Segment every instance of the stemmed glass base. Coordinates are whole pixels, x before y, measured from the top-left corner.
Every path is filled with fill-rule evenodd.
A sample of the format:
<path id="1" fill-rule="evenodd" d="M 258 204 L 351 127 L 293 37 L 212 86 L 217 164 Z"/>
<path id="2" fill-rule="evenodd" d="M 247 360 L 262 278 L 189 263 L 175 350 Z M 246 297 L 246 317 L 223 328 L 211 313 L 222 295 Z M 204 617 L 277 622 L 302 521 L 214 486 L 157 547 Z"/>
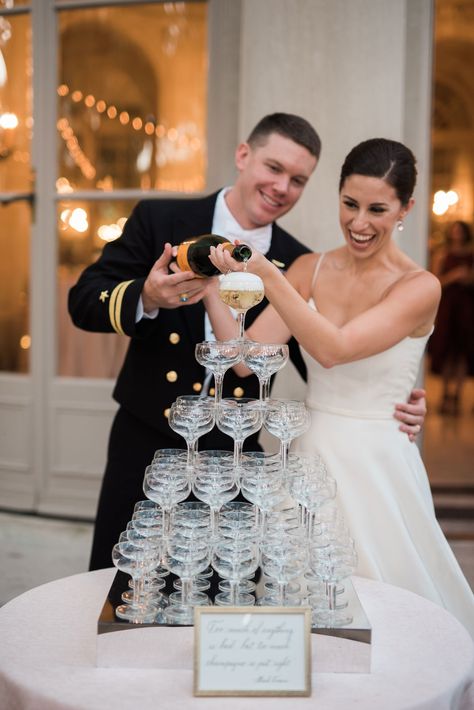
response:
<path id="1" fill-rule="evenodd" d="M 353 619 L 352 615 L 342 610 L 317 607 L 312 609 L 312 625 L 317 627 L 332 628 L 346 626 L 352 623 Z"/>
<path id="2" fill-rule="evenodd" d="M 159 606 L 163 606 L 162 601 L 164 597 L 161 591 L 165 586 L 167 582 L 163 579 L 154 579 L 148 582 L 144 582 L 143 589 L 143 593 L 138 601 L 141 604 L 147 605 L 149 600 L 152 604 L 157 604 L 160 599 Z M 127 603 L 132 603 L 134 598 L 135 593 L 132 587 L 122 593 L 122 600 Z"/>
<path id="3" fill-rule="evenodd" d="M 178 590 L 169 594 L 169 605 L 181 607 L 190 606 L 207 606 L 210 602 L 208 595 L 203 592 L 197 590 L 193 589 L 186 599 L 183 597 L 182 590 Z"/>
<path id="4" fill-rule="evenodd" d="M 279 584 L 275 581 L 267 581 L 264 585 L 266 596 L 273 596 L 277 597 L 279 593 Z M 285 594 L 290 597 L 297 595 L 301 590 L 301 585 L 296 582 L 289 582 L 286 586 Z"/>
<path id="5" fill-rule="evenodd" d="M 256 603 L 256 606 L 299 606 L 303 605 L 303 600 L 301 597 L 288 595 L 285 600 L 284 605 L 279 601 L 278 597 L 273 594 L 268 594 L 264 596 L 259 598 Z"/>
<path id="6" fill-rule="evenodd" d="M 185 607 L 181 606 L 170 605 L 165 611 L 163 615 L 164 620 L 168 623 L 176 625 L 193 625 L 194 621 L 194 607 L 190 606 Z"/>
<path id="7" fill-rule="evenodd" d="M 194 591 L 201 592 L 206 592 L 210 587 L 210 581 L 199 576 L 196 576 L 192 581 L 192 589 L 194 593 Z M 179 578 L 174 581 L 173 586 L 175 590 L 180 591 L 182 588 L 182 582 Z"/>
<path id="8" fill-rule="evenodd" d="M 243 579 L 245 580 L 240 580 L 237 586 L 237 594 L 247 593 L 247 594 L 255 592 L 256 588 L 256 583 L 249 579 Z M 231 583 L 227 580 L 221 580 L 218 585 L 220 591 L 228 594 L 231 588 Z"/>
<path id="9" fill-rule="evenodd" d="M 250 594 L 246 593 L 240 593 L 236 595 L 235 600 L 231 597 L 230 593 L 224 592 L 220 592 L 216 594 L 214 602 L 216 606 L 255 606 L 255 597 Z"/>
<path id="10" fill-rule="evenodd" d="M 115 613 L 118 618 L 128 621 L 131 623 L 153 623 L 160 608 L 159 606 L 147 602 L 145 606 L 134 607 L 127 603 L 119 605 L 115 609 Z"/>

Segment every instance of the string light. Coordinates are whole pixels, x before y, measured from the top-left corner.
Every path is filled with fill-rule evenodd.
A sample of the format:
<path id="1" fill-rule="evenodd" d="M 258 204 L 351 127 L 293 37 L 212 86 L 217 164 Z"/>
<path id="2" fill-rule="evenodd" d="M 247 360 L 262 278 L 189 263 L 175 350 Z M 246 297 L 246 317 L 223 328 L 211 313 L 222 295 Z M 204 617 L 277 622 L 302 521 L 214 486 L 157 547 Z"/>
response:
<path id="1" fill-rule="evenodd" d="M 141 173 L 140 186 L 144 190 L 152 188 L 150 178 L 146 173 L 150 170 L 153 153 L 153 143 L 148 140 L 152 137 L 156 138 L 154 160 L 159 169 L 168 164 L 188 161 L 192 153 L 197 153 L 203 149 L 203 141 L 197 134 L 196 123 L 190 122 L 168 127 L 149 118 L 144 119 L 139 116 L 131 117 L 128 112 L 91 94 L 85 94 L 81 89 L 73 89 L 63 82 L 57 89 L 58 96 L 62 98 L 69 97 L 77 105 L 83 104 L 89 111 L 94 111 L 98 122 L 100 116 L 109 120 L 118 119 L 122 126 L 128 126 L 138 133 L 143 131 L 148 138 L 138 156 L 136 164 L 137 170 Z M 63 117 L 58 120 L 57 127 L 65 143 L 66 148 L 71 158 L 87 180 L 93 180 L 96 176 L 96 168 L 83 152 L 74 131 L 67 118 Z M 192 191 L 204 189 L 204 180 L 201 175 L 189 176 L 185 180 L 167 179 L 160 176 L 155 179 L 154 188 L 175 191 Z M 113 180 L 109 175 L 97 181 L 96 188 L 105 190 L 113 188 Z M 73 189 L 72 185 L 62 186 L 63 191 L 69 191 Z M 169 3 L 177 13 L 179 3 Z"/>
<path id="2" fill-rule="evenodd" d="M 443 190 L 438 190 L 434 195 L 432 210 L 435 215 L 440 216 L 446 213 L 450 207 L 456 204 L 459 200 L 459 196 L 457 192 L 453 190 L 450 190 L 446 192 Z"/>
<path id="3" fill-rule="evenodd" d="M 71 157 L 79 168 L 86 179 L 92 180 L 96 175 L 96 170 L 95 168 L 85 155 L 81 148 L 72 128 L 66 118 L 62 118 L 58 120 L 57 126 L 61 136 L 65 142 L 66 146 Z"/>
<path id="4" fill-rule="evenodd" d="M 189 147 L 195 152 L 200 150 L 202 146 L 202 140 L 194 135 L 187 135 L 182 133 L 178 127 L 170 127 L 167 129 L 163 124 L 157 124 L 153 121 L 149 120 L 144 121 L 141 117 L 136 116 L 132 119 L 127 111 L 120 111 L 114 104 L 108 104 L 104 99 L 96 99 L 91 93 L 85 96 L 81 90 L 77 89 L 72 91 L 68 85 L 63 83 L 58 87 L 57 92 L 59 96 L 64 97 L 70 95 L 72 100 L 76 103 L 83 102 L 86 107 L 90 109 L 94 108 L 99 114 L 105 114 L 111 121 L 118 117 L 121 125 L 128 125 L 131 121 L 131 125 L 136 132 L 143 130 L 147 136 L 155 135 L 158 138 L 166 138 L 173 143 L 178 141 L 180 147 Z M 179 12 L 180 3 L 167 3 Z M 188 124 L 186 128 L 195 130 L 194 124 Z"/>
<path id="5" fill-rule="evenodd" d="M 20 339 L 20 348 L 24 350 L 26 350 L 30 349 L 31 345 L 31 339 L 30 335 L 24 334 Z"/>

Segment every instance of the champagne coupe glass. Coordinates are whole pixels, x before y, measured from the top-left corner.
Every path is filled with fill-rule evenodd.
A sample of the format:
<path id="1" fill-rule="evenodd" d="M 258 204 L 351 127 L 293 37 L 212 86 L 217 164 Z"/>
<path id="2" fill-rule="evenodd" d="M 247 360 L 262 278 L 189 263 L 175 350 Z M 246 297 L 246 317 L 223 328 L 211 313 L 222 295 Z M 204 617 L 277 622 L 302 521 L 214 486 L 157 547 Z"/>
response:
<path id="1" fill-rule="evenodd" d="M 239 271 L 237 272 L 230 272 L 219 277 L 219 293 L 221 300 L 237 312 L 237 316 L 239 332 L 238 339 L 244 341 L 244 331 L 245 317 L 247 310 L 261 302 L 264 296 L 264 285 L 259 276 L 246 271 Z"/>
<path id="2" fill-rule="evenodd" d="M 235 512 L 240 514 L 244 517 L 247 517 L 251 519 L 255 522 L 256 520 L 256 509 L 254 505 L 247 501 L 235 500 L 228 503 L 224 504 L 220 512 L 221 518 L 227 518 L 228 515 L 233 516 Z"/>
<path id="3" fill-rule="evenodd" d="M 268 605 L 286 606 L 295 604 L 295 598 L 287 595 L 288 584 L 303 574 L 307 564 L 308 554 L 306 545 L 299 538 L 291 539 L 283 537 L 279 540 L 275 539 L 262 543 L 262 565 L 265 574 L 277 583 L 277 594 L 266 597 L 264 603 Z"/>
<path id="4" fill-rule="evenodd" d="M 295 534 L 300 530 L 304 531 L 300 524 L 300 513 L 298 505 L 270 512 L 267 516 L 267 528 L 266 532 L 267 538 L 270 538 L 280 540 L 291 532 Z"/>
<path id="5" fill-rule="evenodd" d="M 283 472 L 282 468 L 272 466 L 259 467 L 254 470 L 243 470 L 241 476 L 241 491 L 245 498 L 256 506 L 258 510 L 257 526 L 259 527 L 261 539 L 265 539 L 267 528 L 267 516 L 276 506 L 284 501 L 287 496 L 287 492 L 284 485 Z"/>
<path id="6" fill-rule="evenodd" d="M 264 543 L 283 544 L 296 544 L 300 547 L 307 547 L 306 531 L 300 524 L 300 508 L 296 505 L 290 507 L 273 511 L 268 514 L 267 519 L 267 528 Z M 280 592 L 280 587 L 277 580 L 270 578 L 264 583 L 265 597 L 268 595 L 278 596 Z M 295 597 L 301 590 L 301 584 L 297 581 L 287 581 L 285 589 L 285 597 Z"/>
<path id="7" fill-rule="evenodd" d="M 187 454 L 186 449 L 180 448 L 163 448 L 155 451 L 153 458 L 153 462 L 156 461 L 171 460 L 169 459 L 182 461 L 184 459 L 186 462 L 187 458 Z"/>
<path id="8" fill-rule="evenodd" d="M 133 530 L 143 537 L 148 544 L 156 543 L 161 545 L 163 534 L 163 521 L 162 510 L 158 505 L 149 499 L 147 502 L 157 507 L 149 508 L 144 507 L 145 501 L 141 501 L 135 505 L 134 511 L 131 519 L 127 524 L 127 530 Z"/>
<path id="9" fill-rule="evenodd" d="M 280 441 L 280 453 L 283 468 L 287 468 L 288 455 L 290 443 L 296 438 L 308 430 L 311 421 L 309 412 L 305 404 L 299 400 L 283 399 L 269 399 L 266 403 L 263 423 L 268 432 L 277 437 Z"/>
<path id="10" fill-rule="evenodd" d="M 322 506 L 327 502 L 335 499 L 337 491 L 337 484 L 335 479 L 328 474 L 320 481 L 315 481 L 308 485 L 302 495 L 301 502 L 306 511 L 307 530 L 309 538 L 313 536 L 318 522 L 318 514 Z"/>
<path id="11" fill-rule="evenodd" d="M 259 552 L 258 545 L 249 541 L 225 539 L 215 545 L 212 557 L 212 565 L 221 578 L 229 581 L 229 591 L 219 592 L 215 597 L 215 604 L 219 606 L 251 606 L 255 605 L 255 599 L 251 594 L 244 592 L 239 592 L 239 585 L 242 580 L 256 572 L 259 562 Z"/>
<path id="12" fill-rule="evenodd" d="M 194 540 L 182 535 L 178 532 L 170 537 L 167 543 L 165 559 L 169 570 L 178 576 L 181 581 L 181 590 L 170 593 L 169 600 L 170 604 L 163 614 L 169 623 L 184 625 L 193 625 L 193 607 L 197 604 L 208 604 L 208 596 L 198 591 L 192 592 L 192 581 L 194 576 L 208 567 L 210 559 L 210 553 L 208 543 L 200 538 Z"/>
<path id="13" fill-rule="evenodd" d="M 210 535 L 211 541 L 215 541 L 217 535 L 219 511 L 224 504 L 235 498 L 239 491 L 239 487 L 236 481 L 233 468 L 229 468 L 210 464 L 206 464 L 195 468 L 192 489 L 195 496 L 200 500 L 208 504 L 211 511 L 211 522 Z"/>
<path id="14" fill-rule="evenodd" d="M 172 467 L 168 465 L 158 466 L 156 465 L 147 467 L 144 478 L 143 489 L 146 497 L 160 505 L 162 511 L 163 523 L 163 537 L 168 538 L 170 530 L 170 517 L 172 508 L 180 502 L 185 500 L 189 494 L 191 489 L 187 467 Z"/>
<path id="15" fill-rule="evenodd" d="M 318 511 L 317 516 L 316 523 L 311 536 L 307 539 L 310 547 L 317 555 L 317 548 L 330 548 L 331 545 L 338 544 L 353 544 L 348 525 L 335 499 L 331 499 L 323 504 Z M 310 594 L 327 594 L 326 583 L 312 574 L 308 569 L 305 576 Z M 339 595 L 343 594 L 345 590 L 343 584 L 338 585 L 335 593 Z M 338 608 L 347 606 L 347 601 L 339 603 Z"/>
<path id="16" fill-rule="evenodd" d="M 181 537 L 193 545 L 201 543 L 209 546 L 211 542 L 209 534 L 210 529 L 209 524 L 209 506 L 207 511 L 207 520 L 199 519 L 200 515 L 195 515 L 197 511 L 183 510 L 181 514 L 172 518 L 174 527 L 172 535 Z M 206 605 L 210 604 L 210 599 L 207 595 L 202 593 L 207 591 L 210 587 L 210 582 L 208 578 L 213 572 L 209 566 L 205 569 L 193 574 L 189 586 L 190 603 L 193 605 Z M 182 591 L 182 580 L 178 578 L 173 581 L 173 588 L 178 591 Z M 175 594 L 174 603 L 178 603 L 179 599 Z M 197 502 L 198 505 L 205 505 L 200 502 Z M 175 512 L 180 509 L 178 506 Z"/>
<path id="17" fill-rule="evenodd" d="M 172 528 L 175 533 L 179 533 L 186 537 L 193 539 L 203 538 L 209 543 L 211 527 L 211 514 L 209 505 L 201 501 L 194 501 L 186 501 L 177 505 L 173 510 L 171 516 Z M 194 590 L 205 591 L 209 588 L 210 584 L 207 578 L 208 575 L 201 571 L 198 577 L 194 577 L 192 581 L 192 593 Z M 179 579 L 174 582 L 174 586 L 177 590 L 181 588 L 181 580 Z M 212 575 L 212 571 L 209 567 L 209 574 Z"/>
<path id="18" fill-rule="evenodd" d="M 219 539 L 245 540 L 255 540 L 257 536 L 256 520 L 254 515 L 251 516 L 245 511 L 234 510 L 236 511 L 225 511 L 220 517 L 218 527 Z"/>
<path id="19" fill-rule="evenodd" d="M 310 595 L 308 601 L 313 610 L 312 617 L 312 625 L 320 627 L 330 627 L 345 626 L 351 623 L 353 619 L 352 615 L 345 609 L 347 604 L 337 604 L 337 584 L 346 579 L 355 571 L 357 564 L 357 556 L 352 538 L 345 542 L 335 543 L 325 548 L 316 548 L 316 555 L 314 548 L 310 549 L 309 560 L 309 567 L 312 574 L 325 582 L 326 590 L 326 597 L 323 601 L 319 595 Z"/>
<path id="20" fill-rule="evenodd" d="M 229 468 L 234 466 L 233 460 L 234 458 L 232 451 L 226 450 L 209 449 L 196 452 L 194 464 L 197 468 L 204 464 L 208 464 L 222 466 Z"/>
<path id="21" fill-rule="evenodd" d="M 167 603 L 160 590 L 166 585 L 165 580 L 156 573 L 161 559 L 163 538 L 162 533 L 162 521 L 161 510 L 159 516 L 148 511 L 141 510 L 134 513 L 132 518 L 127 524 L 127 529 L 119 536 L 119 542 L 130 542 L 157 555 L 157 565 L 152 569 L 148 569 L 140 576 L 139 587 L 136 591 L 134 579 L 129 580 L 129 589 L 122 594 L 122 600 L 126 602 L 133 602 L 135 591 L 145 606 L 164 607 Z"/>
<path id="22" fill-rule="evenodd" d="M 302 519 L 306 525 L 308 538 L 312 538 L 318 531 L 316 527 L 318 522 L 317 515 L 322 506 L 329 500 L 334 500 L 337 490 L 336 480 L 329 474 L 323 461 L 319 455 L 299 458 L 297 466 L 291 461 L 288 468 L 289 476 L 288 486 L 290 494 L 293 498 L 302 508 L 303 512 Z"/>
<path id="23" fill-rule="evenodd" d="M 220 542 L 230 541 L 254 543 L 258 538 L 258 529 L 256 523 L 255 513 L 253 511 L 250 515 L 247 509 L 236 509 L 221 512 L 218 529 L 219 537 Z M 240 580 L 237 586 L 237 594 L 255 592 L 256 584 L 253 580 L 244 578 Z M 229 592 L 231 588 L 231 583 L 228 579 L 224 579 L 219 582 L 219 590 L 223 592 Z"/>
<path id="24" fill-rule="evenodd" d="M 133 592 L 131 604 L 126 603 L 116 607 L 115 615 L 132 623 L 153 623 L 159 608 L 148 601 L 144 604 L 144 596 L 141 592 L 141 581 L 145 573 L 151 570 L 157 565 L 160 553 L 157 549 L 136 544 L 128 539 L 115 544 L 112 550 L 112 560 L 115 567 L 131 576 L 133 581 Z"/>
<path id="25" fill-rule="evenodd" d="M 245 363 L 248 367 L 257 377 L 259 381 L 259 398 L 261 402 L 265 402 L 269 397 L 269 392 L 271 376 L 283 368 L 288 360 L 289 354 L 289 349 L 287 344 L 279 344 L 261 343 L 250 341 L 246 341 L 243 350 L 243 358 Z"/>
<path id="26" fill-rule="evenodd" d="M 209 432 L 213 428 L 215 421 L 215 405 L 214 398 L 208 397 L 201 397 L 193 395 L 182 395 L 177 398 L 170 408 L 169 417 L 169 424 L 171 428 L 185 439 L 188 451 L 188 456 L 187 460 L 188 468 L 192 468 L 193 463 L 199 437 Z"/>
<path id="27" fill-rule="evenodd" d="M 242 345 L 241 341 L 204 341 L 196 345 L 195 350 L 195 356 L 198 363 L 205 367 L 213 373 L 215 386 L 215 403 L 218 404 L 222 397 L 223 379 L 226 371 L 239 362 L 242 358 Z"/>
<path id="28" fill-rule="evenodd" d="M 147 499 L 139 501 L 135 504 L 132 519 L 133 520 L 139 517 L 148 519 L 150 525 L 156 525 L 160 524 L 162 531 L 163 515 L 162 510 L 159 504 L 147 498 Z M 158 566 L 154 571 L 154 576 L 161 578 L 165 577 L 169 575 L 169 571 L 159 564 Z M 186 453 L 184 450 L 180 450 L 180 454 L 184 455 L 184 461 L 186 461 Z M 155 520 L 155 515 L 156 517 L 156 523 Z"/>
<path id="29" fill-rule="evenodd" d="M 145 499 L 137 502 L 134 506 L 133 515 L 137 514 L 148 514 L 153 517 L 154 516 L 161 516 L 161 509 L 159 505 L 153 501 L 149 499 Z"/>
<path id="30" fill-rule="evenodd" d="M 262 425 L 262 410 L 259 400 L 248 398 L 223 398 L 216 408 L 216 423 L 218 428 L 224 433 L 230 436 L 234 441 L 234 467 L 239 468 L 241 464 L 243 444 L 247 437 L 259 431 Z"/>

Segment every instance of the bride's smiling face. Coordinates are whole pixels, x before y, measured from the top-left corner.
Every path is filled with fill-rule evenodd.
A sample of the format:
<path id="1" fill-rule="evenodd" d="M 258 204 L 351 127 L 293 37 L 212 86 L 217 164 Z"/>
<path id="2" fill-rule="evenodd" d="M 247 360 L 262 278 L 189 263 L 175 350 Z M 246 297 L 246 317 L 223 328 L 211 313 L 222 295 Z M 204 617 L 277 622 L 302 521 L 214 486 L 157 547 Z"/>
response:
<path id="1" fill-rule="evenodd" d="M 402 219 L 412 207 L 413 199 L 407 205 L 403 205 L 398 197 L 395 189 L 382 178 L 373 177 L 356 174 L 352 174 L 346 178 L 342 186 L 339 197 L 339 214 L 340 224 L 347 244 L 351 252 L 355 255 L 366 257 L 377 252 L 390 242 L 392 233 L 398 220 Z"/>

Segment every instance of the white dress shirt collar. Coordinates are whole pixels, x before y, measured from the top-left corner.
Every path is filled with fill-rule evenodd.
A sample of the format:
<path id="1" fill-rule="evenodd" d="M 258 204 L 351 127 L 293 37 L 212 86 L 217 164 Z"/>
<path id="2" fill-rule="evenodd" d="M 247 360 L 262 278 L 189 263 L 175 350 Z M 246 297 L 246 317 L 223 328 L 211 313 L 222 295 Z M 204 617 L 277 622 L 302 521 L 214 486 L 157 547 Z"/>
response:
<path id="1" fill-rule="evenodd" d="M 237 239 L 242 242 L 264 254 L 268 252 L 270 248 L 272 232 L 272 225 L 269 224 L 259 228 L 250 230 L 242 228 L 230 211 L 225 200 L 225 195 L 231 188 L 227 187 L 222 190 L 218 194 L 215 206 L 212 228 L 212 233 L 225 237 L 233 242 Z"/>

